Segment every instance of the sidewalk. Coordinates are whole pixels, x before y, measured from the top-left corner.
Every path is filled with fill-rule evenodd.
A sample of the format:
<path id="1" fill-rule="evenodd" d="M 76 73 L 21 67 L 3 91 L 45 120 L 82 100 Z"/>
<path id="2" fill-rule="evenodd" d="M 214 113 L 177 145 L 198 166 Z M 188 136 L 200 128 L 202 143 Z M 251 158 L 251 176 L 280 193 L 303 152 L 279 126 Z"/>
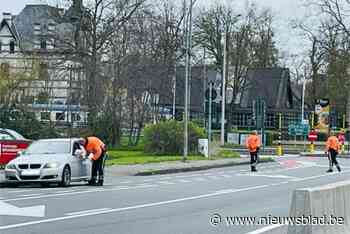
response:
<path id="1" fill-rule="evenodd" d="M 216 168 L 235 166 L 242 165 L 249 165 L 250 161 L 249 157 L 243 157 L 242 158 L 228 159 L 209 160 L 193 161 L 183 162 L 179 161 L 173 162 L 153 163 L 149 164 L 122 165 L 118 165 L 110 166 L 105 168 L 105 174 L 113 176 L 142 176 L 160 174 L 166 174 L 183 172 L 204 170 Z M 261 156 L 260 164 L 261 163 L 271 162 L 275 161 L 273 157 L 267 156 Z M 0 169 L 0 184 L 4 179 L 4 171 Z"/>
<path id="2" fill-rule="evenodd" d="M 115 176 L 130 175 L 136 175 L 134 176 L 143 175 L 166 174 L 183 172 L 205 170 L 215 168 L 234 166 L 241 165 L 247 165 L 250 163 L 250 159 L 246 158 L 236 158 L 234 159 L 230 159 L 208 160 L 196 161 L 182 162 L 178 161 L 174 162 L 154 163 L 150 164 L 124 165 L 117 165 L 108 167 L 105 169 L 107 174 Z M 274 160 L 270 158 L 262 158 L 261 163 L 266 162 L 273 162 Z"/>

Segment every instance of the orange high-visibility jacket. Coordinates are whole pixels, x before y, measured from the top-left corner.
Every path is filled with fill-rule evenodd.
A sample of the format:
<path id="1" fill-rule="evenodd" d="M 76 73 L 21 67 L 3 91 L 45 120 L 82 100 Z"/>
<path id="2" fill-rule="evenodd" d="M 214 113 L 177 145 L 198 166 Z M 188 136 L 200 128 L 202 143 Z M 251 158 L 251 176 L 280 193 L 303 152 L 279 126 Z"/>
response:
<path id="1" fill-rule="evenodd" d="M 93 155 L 93 160 L 98 160 L 102 154 L 105 149 L 105 145 L 99 138 L 95 137 L 88 137 L 88 141 L 86 146 L 85 144 L 85 148 L 88 153 L 92 153 Z"/>
<path id="2" fill-rule="evenodd" d="M 260 140 L 258 136 L 256 135 L 250 135 L 246 140 L 246 146 L 250 152 L 254 152 L 257 151 L 257 148 L 260 147 Z"/>
<path id="3" fill-rule="evenodd" d="M 340 146 L 339 142 L 336 136 L 333 136 L 329 137 L 326 143 L 326 150 L 329 151 L 331 149 L 333 149 L 337 151 L 339 150 Z"/>

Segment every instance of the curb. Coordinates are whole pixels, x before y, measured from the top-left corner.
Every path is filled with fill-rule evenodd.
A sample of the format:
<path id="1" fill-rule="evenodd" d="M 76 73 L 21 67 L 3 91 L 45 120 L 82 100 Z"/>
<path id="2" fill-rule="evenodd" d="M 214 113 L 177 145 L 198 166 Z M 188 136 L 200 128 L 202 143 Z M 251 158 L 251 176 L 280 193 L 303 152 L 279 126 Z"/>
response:
<path id="1" fill-rule="evenodd" d="M 173 168 L 167 169 L 151 170 L 138 172 L 132 175 L 137 176 L 147 176 L 163 174 L 171 174 L 185 172 L 198 171 L 211 169 L 227 167 L 244 165 L 248 165 L 251 163 L 248 161 L 246 162 L 232 162 L 223 164 L 213 165 L 196 166 L 184 168 Z M 274 162 L 275 160 L 270 158 L 264 159 L 260 159 L 262 160 L 258 163 L 263 163 Z"/>
<path id="2" fill-rule="evenodd" d="M 300 154 L 301 157 L 314 157 L 325 158 L 328 157 L 324 154 Z M 350 158 L 350 155 L 346 154 L 345 155 L 343 154 L 339 154 L 338 153 L 337 158 Z"/>

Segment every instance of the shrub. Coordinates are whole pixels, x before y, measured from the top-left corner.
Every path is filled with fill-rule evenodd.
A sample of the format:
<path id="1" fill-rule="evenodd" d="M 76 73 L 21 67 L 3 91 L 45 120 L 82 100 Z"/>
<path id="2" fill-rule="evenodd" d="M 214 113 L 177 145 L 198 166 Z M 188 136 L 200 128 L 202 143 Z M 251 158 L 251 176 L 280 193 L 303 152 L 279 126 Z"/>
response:
<path id="1" fill-rule="evenodd" d="M 183 122 L 181 122 L 174 120 L 168 121 L 163 121 L 157 124 L 147 125 L 144 131 L 144 140 L 145 144 L 144 151 L 148 153 L 157 154 L 182 154 L 183 150 L 183 144 L 184 126 Z M 203 138 L 205 135 L 203 129 L 199 127 L 195 124 L 190 122 L 188 128 L 189 152 L 193 153 L 197 151 L 198 141 L 199 138 Z"/>

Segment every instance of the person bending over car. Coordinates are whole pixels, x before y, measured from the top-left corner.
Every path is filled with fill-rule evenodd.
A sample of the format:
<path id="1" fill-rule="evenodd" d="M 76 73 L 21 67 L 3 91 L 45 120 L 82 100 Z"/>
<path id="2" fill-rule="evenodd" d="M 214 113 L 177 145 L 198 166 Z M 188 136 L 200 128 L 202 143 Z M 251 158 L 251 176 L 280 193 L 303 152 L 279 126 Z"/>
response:
<path id="1" fill-rule="evenodd" d="M 103 186 L 104 178 L 104 173 L 103 162 L 106 152 L 106 147 L 104 143 L 98 138 L 93 136 L 88 137 L 84 138 L 83 143 L 85 149 L 87 153 L 88 157 L 92 162 L 92 177 L 88 184 L 98 186 Z M 97 179 L 98 176 L 98 181 Z"/>

